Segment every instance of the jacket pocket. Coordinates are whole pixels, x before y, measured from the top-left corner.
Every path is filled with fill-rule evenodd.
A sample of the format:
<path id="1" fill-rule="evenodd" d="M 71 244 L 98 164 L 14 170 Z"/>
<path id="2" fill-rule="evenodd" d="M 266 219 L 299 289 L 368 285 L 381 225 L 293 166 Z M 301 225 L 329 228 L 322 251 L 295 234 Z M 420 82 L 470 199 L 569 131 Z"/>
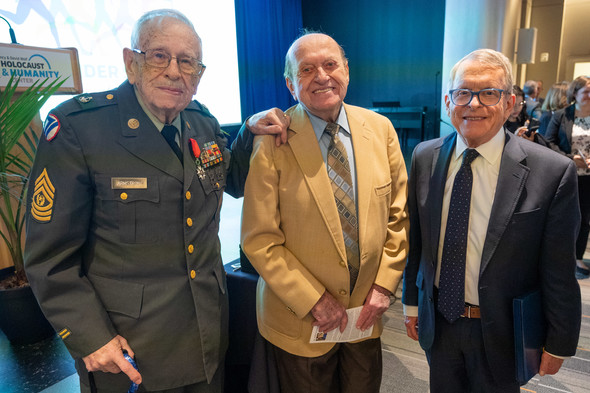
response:
<path id="1" fill-rule="evenodd" d="M 380 186 L 375 187 L 375 194 L 380 197 L 380 196 L 384 196 L 390 194 L 391 192 L 391 187 L 392 181 L 389 181 L 387 184 Z"/>
<path id="2" fill-rule="evenodd" d="M 137 319 L 140 317 L 143 298 L 144 285 L 136 283 L 124 281 L 98 276 L 92 276 L 88 278 L 92 283 L 106 310 L 109 312 L 122 314 Z"/>
<path id="3" fill-rule="evenodd" d="M 138 186 L 131 186 L 125 189 L 125 185 L 114 185 L 115 179 L 123 179 L 123 178 L 104 175 L 96 175 L 95 179 L 98 199 L 101 204 L 97 209 L 101 209 L 106 221 L 117 222 L 121 243 L 152 243 L 157 241 L 157 235 L 161 229 L 158 222 L 154 218 L 154 209 L 160 202 L 159 182 L 157 177 L 127 177 L 127 179 L 135 179 L 144 183 L 137 188 L 132 188 Z"/>

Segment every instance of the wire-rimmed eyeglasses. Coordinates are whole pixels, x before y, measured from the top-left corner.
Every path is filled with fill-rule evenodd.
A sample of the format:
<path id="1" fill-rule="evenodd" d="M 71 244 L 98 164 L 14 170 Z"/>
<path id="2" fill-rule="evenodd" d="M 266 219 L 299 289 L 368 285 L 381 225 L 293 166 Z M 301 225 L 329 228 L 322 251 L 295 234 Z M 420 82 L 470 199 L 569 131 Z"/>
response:
<path id="1" fill-rule="evenodd" d="M 200 60 L 189 56 L 172 56 L 166 52 L 160 49 L 149 49 L 145 51 L 142 51 L 138 49 L 133 49 L 134 52 L 145 56 L 145 61 L 148 65 L 159 68 L 167 68 L 170 64 L 172 57 L 176 59 L 179 68 L 183 73 L 201 75 L 206 67 Z"/>

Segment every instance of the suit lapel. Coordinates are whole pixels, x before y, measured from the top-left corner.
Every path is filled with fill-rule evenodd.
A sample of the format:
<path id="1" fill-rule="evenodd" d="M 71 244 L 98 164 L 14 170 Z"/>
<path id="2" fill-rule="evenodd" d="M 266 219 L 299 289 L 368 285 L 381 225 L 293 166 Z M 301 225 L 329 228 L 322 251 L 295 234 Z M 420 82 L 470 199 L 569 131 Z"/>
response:
<path id="1" fill-rule="evenodd" d="M 526 165 L 526 153 L 521 149 L 518 139 L 510 134 L 506 133 L 506 141 L 502 157 L 496 190 L 489 221 L 487 234 L 482 253 L 482 257 L 480 271 L 480 275 L 484 271 L 495 251 L 504 232 L 513 214 L 521 195 L 529 173 L 529 169 Z"/>
<path id="2" fill-rule="evenodd" d="M 138 157 L 153 166 L 165 172 L 181 181 L 183 180 L 183 170 L 182 166 L 170 148 L 153 123 L 145 113 L 139 104 L 135 96 L 132 85 L 125 83 L 119 87 L 117 91 L 121 128 L 121 135 L 119 139 L 119 143 L 132 154 Z"/>
<path id="3" fill-rule="evenodd" d="M 366 232 L 369 226 L 368 219 L 369 221 L 368 213 L 371 194 L 373 191 L 373 181 L 372 177 L 375 170 L 371 159 L 363 159 L 363 153 L 371 152 L 371 140 L 374 136 L 373 132 L 367 127 L 364 120 L 356 116 L 354 109 L 347 105 L 343 105 L 346 112 L 351 134 L 355 160 L 356 177 L 357 187 L 357 218 L 359 225 L 359 244 L 365 239 Z"/>
<path id="4" fill-rule="evenodd" d="M 438 249 L 441 227 L 441 215 L 443 202 L 444 192 L 451 155 L 454 149 L 456 142 L 457 133 L 455 132 L 443 140 L 441 145 L 435 148 L 433 153 L 432 162 L 433 170 L 430 179 L 428 201 L 427 203 L 430 210 L 430 240 L 432 256 L 432 261 L 437 261 Z"/>
<path id="5" fill-rule="evenodd" d="M 288 143 L 301 170 L 304 178 L 316 203 L 324 221 L 339 252 L 342 259 L 346 261 L 346 253 L 339 216 L 334 199 L 334 195 L 332 191 L 330 182 L 315 133 L 304 109 L 299 105 L 297 105 L 286 112 L 291 118 L 290 132 L 294 133 L 289 138 Z"/>

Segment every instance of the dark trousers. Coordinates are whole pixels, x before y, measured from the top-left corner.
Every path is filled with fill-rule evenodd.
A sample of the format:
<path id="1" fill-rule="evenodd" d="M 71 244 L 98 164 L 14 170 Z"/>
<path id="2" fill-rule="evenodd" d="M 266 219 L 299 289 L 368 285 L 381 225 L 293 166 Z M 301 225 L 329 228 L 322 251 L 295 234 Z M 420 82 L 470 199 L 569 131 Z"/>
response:
<path id="1" fill-rule="evenodd" d="M 585 176 L 578 176 L 578 188 L 579 200 L 581 215 L 581 221 L 580 228 L 576 242 L 576 259 L 582 260 L 586 249 L 590 232 L 590 175 Z"/>
<path id="2" fill-rule="evenodd" d="M 465 393 L 469 392 L 488 393 L 517 393 L 521 390 L 516 380 L 513 384 L 506 386 L 499 386 L 494 380 L 485 353 L 480 319 L 459 318 L 451 325 L 437 310 L 436 315 L 434 344 L 426 354 L 430 365 L 430 393 Z"/>
<path id="3" fill-rule="evenodd" d="M 378 393 L 380 388 L 382 375 L 382 361 L 381 342 L 378 338 L 363 341 L 358 343 L 339 343 L 326 354 L 318 357 L 309 358 L 293 355 L 273 345 L 277 364 L 281 393 Z"/>

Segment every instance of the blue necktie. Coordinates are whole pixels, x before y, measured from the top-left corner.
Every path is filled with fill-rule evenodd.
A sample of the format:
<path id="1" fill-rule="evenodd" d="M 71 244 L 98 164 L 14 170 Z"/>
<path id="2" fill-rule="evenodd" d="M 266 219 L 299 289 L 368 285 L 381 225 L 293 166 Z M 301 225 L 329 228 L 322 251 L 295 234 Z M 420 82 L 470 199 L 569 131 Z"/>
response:
<path id="1" fill-rule="evenodd" d="M 444 240 L 439 283 L 438 302 L 438 309 L 451 324 L 465 312 L 465 275 L 466 253 L 469 224 L 470 205 L 473 176 L 470 164 L 479 154 L 475 149 L 465 149 L 462 164 L 456 175 L 453 185 Z"/>
<path id="2" fill-rule="evenodd" d="M 177 131 L 177 128 L 171 125 L 165 125 L 162 130 L 161 133 L 182 164 L 182 153 L 175 139 Z"/>

